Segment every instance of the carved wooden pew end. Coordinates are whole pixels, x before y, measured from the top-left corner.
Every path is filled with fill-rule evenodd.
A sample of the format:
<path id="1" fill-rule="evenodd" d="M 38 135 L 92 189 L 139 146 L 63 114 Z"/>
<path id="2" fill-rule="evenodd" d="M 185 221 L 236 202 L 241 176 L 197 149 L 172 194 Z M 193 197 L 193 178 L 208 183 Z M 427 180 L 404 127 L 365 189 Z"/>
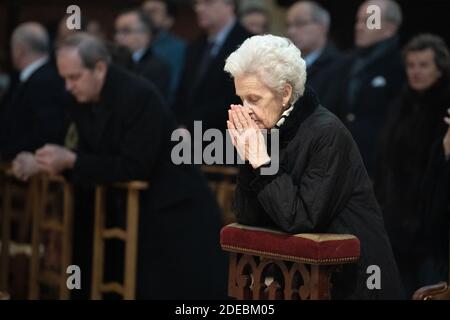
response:
<path id="1" fill-rule="evenodd" d="M 224 250 L 230 252 L 228 291 L 230 297 L 237 299 L 255 299 L 316 300 L 330 299 L 331 284 L 330 279 L 332 274 L 337 271 L 343 264 L 354 263 L 360 258 L 360 242 L 355 236 L 340 234 L 300 234 L 292 235 L 269 229 L 245 226 L 235 223 L 223 228 L 221 232 L 221 245 Z"/>

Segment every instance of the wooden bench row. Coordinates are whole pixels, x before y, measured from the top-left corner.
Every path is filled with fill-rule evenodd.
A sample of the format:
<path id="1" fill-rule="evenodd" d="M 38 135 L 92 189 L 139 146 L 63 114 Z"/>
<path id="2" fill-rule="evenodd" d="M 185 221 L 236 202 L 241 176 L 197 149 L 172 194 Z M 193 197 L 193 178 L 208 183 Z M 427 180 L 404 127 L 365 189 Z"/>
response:
<path id="1" fill-rule="evenodd" d="M 72 239 L 74 212 L 73 186 L 61 176 L 50 176 L 43 174 L 34 177 L 27 183 L 19 182 L 9 174 L 7 165 L 0 166 L 2 204 L 1 208 L 2 242 L 0 261 L 0 291 L 8 292 L 8 283 L 10 271 L 10 256 L 11 228 L 14 221 L 19 221 L 19 231 L 19 240 L 26 241 L 27 227 L 27 220 L 31 221 L 31 252 L 29 274 L 29 299 L 39 299 L 41 285 L 56 288 L 58 292 L 58 299 L 70 299 L 70 291 L 67 286 L 67 277 L 66 268 L 71 265 L 72 257 Z M 135 299 L 135 293 L 139 204 L 139 192 L 149 187 L 147 182 L 134 181 L 126 183 L 118 183 L 111 186 L 97 186 L 95 192 L 95 216 L 93 250 L 92 288 L 91 295 L 92 299 L 101 299 L 103 294 L 112 292 L 120 295 L 125 299 Z M 103 278 L 105 240 L 118 239 L 125 242 L 125 275 L 123 284 L 115 283 L 104 283 Z M 105 191 L 107 187 L 122 189 L 127 192 L 126 228 L 105 228 Z M 58 266 L 42 263 L 42 248 L 43 236 L 47 233 L 57 234 L 61 242 L 53 245 L 60 248 L 60 252 L 57 256 Z M 24 204 L 22 210 L 15 208 L 13 204 L 14 198 L 21 199 Z M 50 211 L 58 211 L 57 215 L 48 213 Z M 54 208 L 61 204 L 60 210 Z"/>

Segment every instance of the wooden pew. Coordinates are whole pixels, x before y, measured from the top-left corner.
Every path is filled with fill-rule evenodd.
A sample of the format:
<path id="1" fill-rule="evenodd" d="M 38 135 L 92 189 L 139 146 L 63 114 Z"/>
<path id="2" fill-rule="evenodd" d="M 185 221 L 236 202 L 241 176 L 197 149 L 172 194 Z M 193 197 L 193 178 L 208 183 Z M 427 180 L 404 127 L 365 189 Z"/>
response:
<path id="1" fill-rule="evenodd" d="M 29 182 L 25 184 L 22 201 L 27 204 L 31 223 L 31 255 L 29 274 L 29 299 L 37 299 L 41 298 L 40 290 L 42 285 L 53 288 L 57 290 L 59 299 L 70 299 L 70 293 L 66 283 L 67 279 L 66 268 L 71 265 L 72 255 L 72 241 L 74 209 L 73 187 L 61 176 L 50 176 L 42 173 L 31 178 Z M 106 186 L 97 186 L 95 197 L 95 214 L 92 286 L 92 299 L 102 299 L 102 294 L 112 292 L 122 295 L 124 299 L 135 299 L 136 276 L 139 205 L 139 192 L 148 188 L 148 182 L 133 181 L 124 183 L 117 183 L 109 187 L 125 190 L 127 194 L 127 229 L 105 228 L 105 196 Z M 6 298 L 9 269 L 9 249 L 12 211 L 11 206 L 11 183 L 16 183 L 16 179 L 11 175 L 8 164 L 0 164 L 1 181 L 8 180 L 10 183 L 0 183 L 2 194 L 2 234 L 1 275 L 0 280 L 2 285 L 1 290 Z M 123 284 L 103 282 L 104 259 L 104 246 L 107 239 L 118 239 L 125 242 L 125 279 Z M 47 247 L 43 246 L 43 239 L 46 233 L 58 234 L 61 238 L 60 252 L 53 252 L 59 245 L 57 237 L 52 237 Z"/>
<path id="2" fill-rule="evenodd" d="M 16 222 L 19 226 L 18 239 L 22 243 L 30 241 L 31 249 L 29 268 L 28 291 L 28 296 L 31 300 L 40 298 L 40 286 L 42 284 L 58 289 L 58 299 L 69 299 L 69 293 L 66 283 L 66 267 L 71 264 L 73 216 L 73 196 L 71 186 L 61 176 L 53 177 L 43 174 L 36 175 L 25 183 L 17 181 L 12 175 L 9 164 L 2 164 L 0 168 L 2 173 L 2 242 L 1 265 L 1 289 L 7 291 L 9 282 L 11 257 L 10 256 L 11 231 L 12 223 Z M 46 255 L 49 251 L 53 256 L 54 264 L 49 269 L 46 263 L 42 263 L 42 237 L 47 232 L 58 233 L 61 237 L 61 252 L 51 252 L 50 248 L 59 248 L 59 239 L 55 238 L 44 250 Z M 63 212 L 61 221 L 54 217 L 49 218 L 46 213 L 50 207 L 54 208 L 58 195 L 50 189 L 50 185 L 58 185 L 63 191 Z M 14 207 L 12 202 L 19 202 L 24 204 L 23 208 Z M 25 279 L 27 275 L 20 277 Z"/>
<path id="3" fill-rule="evenodd" d="M 0 290 L 8 290 L 9 285 L 10 267 L 11 258 L 10 255 L 12 241 L 16 241 L 22 245 L 29 243 L 29 238 L 31 226 L 32 206 L 31 202 L 26 200 L 32 197 L 30 184 L 18 181 L 12 176 L 9 163 L 0 163 L 0 189 L 1 201 L 0 212 L 2 229 L 1 236 L 2 249 L 0 259 Z M 15 238 L 13 240 L 11 233 L 13 225 L 17 231 Z M 16 283 L 16 286 L 25 286 L 25 284 Z"/>
<path id="4" fill-rule="evenodd" d="M 30 267 L 29 292 L 29 299 L 37 299 L 41 298 L 40 290 L 41 285 L 56 288 L 59 300 L 66 300 L 70 298 L 70 292 L 67 286 L 67 275 L 66 270 L 72 261 L 72 239 L 74 212 L 73 193 L 72 186 L 61 176 L 49 176 L 42 173 L 31 180 L 31 187 L 34 191 L 31 201 L 33 202 L 32 244 L 32 251 Z M 40 252 L 43 242 L 44 235 L 50 235 L 50 240 L 44 248 L 44 253 Z M 59 202 L 62 195 L 62 206 Z"/>
<path id="5" fill-rule="evenodd" d="M 203 165 L 201 168 L 202 172 L 206 174 L 207 178 L 211 175 L 219 179 L 210 179 L 208 182 L 210 188 L 216 196 L 217 202 L 222 211 L 223 216 L 222 217 L 224 225 L 226 225 L 235 222 L 235 216 L 232 207 L 234 199 L 234 194 L 236 186 L 236 178 L 238 173 L 238 169 L 234 167 L 222 166 L 211 166 Z"/>
<path id="6" fill-rule="evenodd" d="M 127 194 L 126 228 L 105 228 L 106 206 L 106 200 L 105 196 L 106 190 L 106 186 L 97 186 L 95 196 L 95 213 L 94 232 L 93 255 L 92 288 L 91 297 L 94 300 L 102 299 L 103 294 L 108 293 L 115 293 L 121 296 L 126 300 L 130 300 L 135 299 L 137 264 L 138 237 L 139 201 L 139 193 L 148 188 L 148 182 L 135 181 L 126 183 L 116 183 L 111 187 L 125 190 Z M 105 251 L 105 240 L 118 239 L 125 242 L 124 269 L 124 283 L 122 284 L 116 282 L 104 283 Z"/>

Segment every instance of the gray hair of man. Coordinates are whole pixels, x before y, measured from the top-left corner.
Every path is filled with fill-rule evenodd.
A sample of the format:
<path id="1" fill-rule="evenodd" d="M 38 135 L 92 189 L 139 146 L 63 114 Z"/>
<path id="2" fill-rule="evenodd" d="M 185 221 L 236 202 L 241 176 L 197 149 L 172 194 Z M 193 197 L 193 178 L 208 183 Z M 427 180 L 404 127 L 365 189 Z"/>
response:
<path id="1" fill-rule="evenodd" d="M 26 47 L 31 54 L 41 55 L 48 54 L 50 49 L 50 42 L 48 33 L 44 26 L 38 23 L 34 22 L 27 22 L 18 26 L 14 31 L 12 35 L 11 40 L 13 45 L 19 43 Z"/>
<path id="2" fill-rule="evenodd" d="M 324 26 L 327 31 L 328 32 L 330 28 L 331 20 L 329 12 L 323 6 L 316 2 L 312 1 L 302 1 L 310 6 L 311 10 L 311 16 L 312 20 Z"/>
<path id="3" fill-rule="evenodd" d="M 393 24 L 397 26 L 401 25 L 403 21 L 403 18 L 402 11 L 398 3 L 392 0 L 386 0 L 386 4 L 385 11 L 383 15 L 385 21 Z"/>
<path id="4" fill-rule="evenodd" d="M 263 14 L 267 16 L 271 15 L 270 14 L 269 10 L 265 4 L 260 2 L 261 1 L 248 1 L 240 5 L 239 10 L 239 16 L 241 17 L 251 13 L 255 13 L 255 12 Z"/>
<path id="5" fill-rule="evenodd" d="M 103 40 L 96 37 L 83 32 L 79 32 L 70 36 L 61 42 L 58 46 L 57 51 L 65 49 L 75 49 L 77 50 L 83 65 L 85 67 L 88 69 L 93 70 L 98 62 L 105 62 L 106 64 L 110 64 L 112 59 L 109 51 L 106 45 Z"/>

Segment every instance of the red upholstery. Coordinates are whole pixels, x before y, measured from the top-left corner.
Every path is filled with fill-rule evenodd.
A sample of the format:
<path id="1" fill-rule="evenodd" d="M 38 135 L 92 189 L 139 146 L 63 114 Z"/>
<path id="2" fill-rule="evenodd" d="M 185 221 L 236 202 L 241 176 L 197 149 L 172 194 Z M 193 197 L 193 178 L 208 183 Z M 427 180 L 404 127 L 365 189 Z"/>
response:
<path id="1" fill-rule="evenodd" d="M 358 239 L 352 235 L 336 234 L 300 234 L 292 235 L 269 229 L 250 227 L 245 226 L 235 223 L 224 227 L 221 232 L 221 244 L 223 249 L 227 251 L 242 253 L 275 259 L 312 264 L 338 264 L 354 262 L 360 257 L 360 243 Z"/>

